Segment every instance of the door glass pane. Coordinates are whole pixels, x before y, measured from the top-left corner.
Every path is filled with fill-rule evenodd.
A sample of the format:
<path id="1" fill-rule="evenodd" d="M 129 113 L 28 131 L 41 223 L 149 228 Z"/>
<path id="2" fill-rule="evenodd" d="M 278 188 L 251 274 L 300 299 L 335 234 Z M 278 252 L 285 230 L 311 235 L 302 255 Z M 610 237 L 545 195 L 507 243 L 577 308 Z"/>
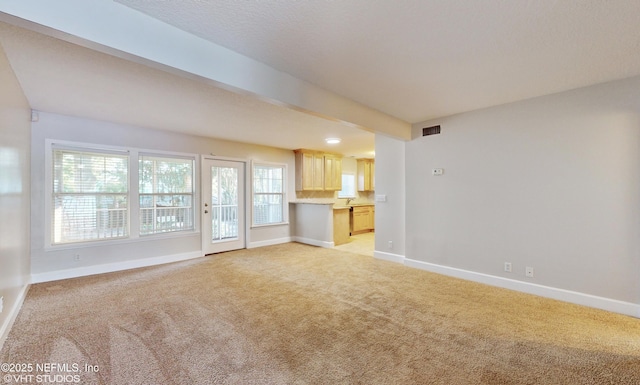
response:
<path id="1" fill-rule="evenodd" d="M 211 167 L 211 182 L 212 186 L 211 191 L 212 196 L 211 201 L 214 206 L 219 204 L 219 173 L 218 171 L 219 167 Z"/>
<path id="2" fill-rule="evenodd" d="M 238 203 L 239 199 L 238 192 L 238 169 L 231 167 L 218 167 L 214 166 L 211 170 L 212 180 L 212 208 L 212 242 L 238 237 Z"/>
<path id="3" fill-rule="evenodd" d="M 221 190 L 222 202 L 223 205 L 237 205 L 238 201 L 238 170 L 235 168 L 224 167 L 220 167 L 219 170 Z"/>

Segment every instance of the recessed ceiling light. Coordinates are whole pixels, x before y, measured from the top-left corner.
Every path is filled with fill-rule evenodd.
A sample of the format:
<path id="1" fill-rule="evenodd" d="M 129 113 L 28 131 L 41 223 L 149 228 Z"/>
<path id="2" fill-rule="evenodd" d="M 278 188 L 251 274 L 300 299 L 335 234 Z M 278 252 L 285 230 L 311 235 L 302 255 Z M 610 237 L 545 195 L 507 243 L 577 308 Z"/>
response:
<path id="1" fill-rule="evenodd" d="M 341 139 L 339 138 L 326 138 L 325 141 L 328 144 L 337 144 L 341 142 Z"/>

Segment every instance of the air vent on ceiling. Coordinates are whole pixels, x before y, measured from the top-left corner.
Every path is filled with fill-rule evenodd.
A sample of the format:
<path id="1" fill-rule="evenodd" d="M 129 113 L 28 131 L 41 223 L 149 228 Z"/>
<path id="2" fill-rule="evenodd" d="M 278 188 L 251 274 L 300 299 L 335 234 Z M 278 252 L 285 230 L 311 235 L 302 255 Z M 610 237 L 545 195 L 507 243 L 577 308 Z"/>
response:
<path id="1" fill-rule="evenodd" d="M 423 128 L 423 134 L 421 135 L 425 136 L 437 134 L 440 134 L 441 130 L 441 129 L 440 125 L 436 125 L 438 126 L 435 126 Z"/>

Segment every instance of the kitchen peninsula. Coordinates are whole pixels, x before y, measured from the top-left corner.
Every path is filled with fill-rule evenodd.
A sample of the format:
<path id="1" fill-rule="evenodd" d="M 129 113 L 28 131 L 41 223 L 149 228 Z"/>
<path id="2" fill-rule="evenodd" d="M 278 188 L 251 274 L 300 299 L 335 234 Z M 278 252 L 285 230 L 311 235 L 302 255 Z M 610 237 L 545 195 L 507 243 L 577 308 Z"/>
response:
<path id="1" fill-rule="evenodd" d="M 290 214 L 295 231 L 295 235 L 294 239 L 298 242 L 317 246 L 330 248 L 348 242 L 353 226 L 352 213 L 353 207 L 367 207 L 374 208 L 373 204 L 355 205 L 348 206 L 336 205 L 332 202 L 295 201 L 290 203 Z M 370 230 L 373 231 L 373 225 Z M 373 223 L 372 216 L 371 223 Z"/>

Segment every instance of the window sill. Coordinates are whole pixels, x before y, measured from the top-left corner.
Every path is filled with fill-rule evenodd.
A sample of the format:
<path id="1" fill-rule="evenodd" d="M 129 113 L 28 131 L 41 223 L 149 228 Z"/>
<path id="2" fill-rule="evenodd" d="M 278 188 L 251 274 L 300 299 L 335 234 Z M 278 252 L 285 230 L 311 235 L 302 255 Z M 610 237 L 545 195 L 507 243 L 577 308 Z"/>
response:
<path id="1" fill-rule="evenodd" d="M 106 240 L 100 240 L 80 242 L 62 244 L 52 245 L 45 245 L 44 250 L 47 251 L 51 251 L 100 247 L 147 242 L 167 239 L 184 238 L 196 236 L 200 236 L 200 231 L 194 231 L 184 231 L 178 232 L 143 235 L 133 238 L 134 237 Z"/>
<path id="2" fill-rule="evenodd" d="M 250 227 L 251 229 L 258 228 L 271 227 L 276 226 L 280 226 L 289 225 L 289 222 L 281 222 L 277 223 L 263 224 L 257 225 L 253 225 Z"/>

